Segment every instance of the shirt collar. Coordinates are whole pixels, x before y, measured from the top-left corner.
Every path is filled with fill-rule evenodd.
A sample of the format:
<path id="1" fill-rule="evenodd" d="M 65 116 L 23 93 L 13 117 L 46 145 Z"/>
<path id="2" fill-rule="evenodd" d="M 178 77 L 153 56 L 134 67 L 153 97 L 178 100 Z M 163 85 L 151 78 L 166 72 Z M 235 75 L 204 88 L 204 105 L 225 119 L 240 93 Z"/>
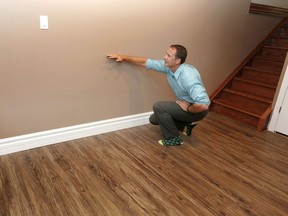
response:
<path id="1" fill-rule="evenodd" d="M 170 70 L 170 74 L 176 78 L 177 80 L 178 78 L 182 72 L 184 67 L 184 64 L 181 64 L 174 73 L 172 72 L 174 71 Z"/>

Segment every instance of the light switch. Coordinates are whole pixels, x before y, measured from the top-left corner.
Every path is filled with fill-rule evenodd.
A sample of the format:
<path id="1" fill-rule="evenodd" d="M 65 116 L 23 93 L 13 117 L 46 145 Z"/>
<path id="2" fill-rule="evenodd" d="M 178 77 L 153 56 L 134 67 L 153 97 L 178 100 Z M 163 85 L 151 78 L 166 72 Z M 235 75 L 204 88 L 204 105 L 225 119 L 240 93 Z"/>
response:
<path id="1" fill-rule="evenodd" d="M 40 19 L 40 29 L 46 30 L 47 28 L 48 30 L 48 16 L 42 16 L 41 14 Z"/>

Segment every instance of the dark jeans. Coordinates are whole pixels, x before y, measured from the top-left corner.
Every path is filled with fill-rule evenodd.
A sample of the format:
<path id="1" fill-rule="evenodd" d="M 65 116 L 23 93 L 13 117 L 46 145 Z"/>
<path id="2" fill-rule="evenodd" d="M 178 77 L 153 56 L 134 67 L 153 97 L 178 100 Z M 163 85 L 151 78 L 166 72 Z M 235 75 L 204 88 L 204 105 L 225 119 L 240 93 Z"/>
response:
<path id="1" fill-rule="evenodd" d="M 208 111 L 204 111 L 199 113 L 193 113 L 184 111 L 176 102 L 170 101 L 159 101 L 154 104 L 153 107 L 154 114 L 151 115 L 149 119 L 150 123 L 156 125 L 160 125 L 160 128 L 165 140 L 166 139 L 172 137 L 180 136 L 179 135 L 179 131 L 183 131 L 186 125 L 189 123 L 201 120 L 202 119 L 207 115 Z"/>

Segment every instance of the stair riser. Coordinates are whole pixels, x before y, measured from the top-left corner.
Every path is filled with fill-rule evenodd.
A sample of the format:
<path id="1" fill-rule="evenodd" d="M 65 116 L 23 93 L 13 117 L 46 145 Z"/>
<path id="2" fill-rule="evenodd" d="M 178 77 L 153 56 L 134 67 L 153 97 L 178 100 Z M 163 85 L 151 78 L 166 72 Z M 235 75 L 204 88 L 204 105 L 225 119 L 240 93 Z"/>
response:
<path id="1" fill-rule="evenodd" d="M 243 123 L 251 126 L 256 128 L 259 120 L 257 117 L 251 116 L 247 114 L 240 112 L 236 110 L 231 109 L 227 107 L 216 104 L 212 104 L 212 106 L 211 111 L 224 115 L 230 118 L 234 119 Z"/>
<path id="2" fill-rule="evenodd" d="M 276 73 L 269 73 L 247 69 L 244 69 L 242 72 L 241 77 L 242 77 L 246 79 L 250 79 L 249 80 L 267 84 L 274 85 L 276 87 L 279 80 L 280 75 Z"/>
<path id="3" fill-rule="evenodd" d="M 271 45 L 274 46 L 279 47 L 283 47 L 287 48 L 288 46 L 288 39 L 274 38 L 273 38 L 271 42 Z"/>
<path id="4" fill-rule="evenodd" d="M 275 36 L 282 36 L 283 37 L 288 36 L 288 31 L 287 24 L 284 24 L 284 25 L 277 30 L 276 29 Z"/>
<path id="5" fill-rule="evenodd" d="M 244 111 L 246 111 L 250 113 L 257 113 L 261 115 L 264 111 L 265 112 L 270 105 L 270 104 L 253 99 L 239 95 L 228 92 L 223 91 L 221 95 L 221 98 L 230 101 L 228 102 L 237 105 L 237 107 Z"/>
<path id="6" fill-rule="evenodd" d="M 237 90 L 243 91 L 249 93 L 253 93 L 253 94 L 262 96 L 267 97 L 272 99 L 273 98 L 275 93 L 275 90 L 276 89 L 263 86 L 256 85 L 240 81 L 241 80 L 235 80 L 235 78 L 232 82 L 231 87 L 232 89 Z"/>
<path id="7" fill-rule="evenodd" d="M 266 47 L 262 49 L 262 51 L 261 56 L 274 57 L 280 58 L 284 60 L 285 60 L 287 52 L 287 50 L 282 50 L 270 48 L 266 48 Z"/>
<path id="8" fill-rule="evenodd" d="M 288 36 L 288 29 L 286 28 L 281 28 L 277 30 L 275 34 L 275 35 L 280 36 Z"/>
<path id="9" fill-rule="evenodd" d="M 254 59 L 252 62 L 251 66 L 257 68 L 266 70 L 271 71 L 280 72 L 282 71 L 283 63 L 279 62 L 268 61 L 266 60 L 258 59 Z"/>

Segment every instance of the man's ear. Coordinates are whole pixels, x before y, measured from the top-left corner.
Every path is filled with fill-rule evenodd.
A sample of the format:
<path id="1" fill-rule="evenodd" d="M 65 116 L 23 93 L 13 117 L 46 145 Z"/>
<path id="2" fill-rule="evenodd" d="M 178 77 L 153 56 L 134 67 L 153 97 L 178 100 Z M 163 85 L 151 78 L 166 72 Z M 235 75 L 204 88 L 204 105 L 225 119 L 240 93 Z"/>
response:
<path id="1" fill-rule="evenodd" d="M 176 61 L 177 64 L 180 64 L 181 63 L 181 59 L 179 58 L 177 58 Z"/>

